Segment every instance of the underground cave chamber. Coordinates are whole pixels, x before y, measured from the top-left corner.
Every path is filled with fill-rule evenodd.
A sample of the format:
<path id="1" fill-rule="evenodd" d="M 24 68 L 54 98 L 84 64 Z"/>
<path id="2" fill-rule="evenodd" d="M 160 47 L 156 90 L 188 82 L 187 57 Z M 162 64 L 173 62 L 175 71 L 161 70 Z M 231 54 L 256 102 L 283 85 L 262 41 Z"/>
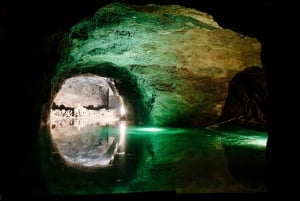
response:
<path id="1" fill-rule="evenodd" d="M 263 68 L 260 59 L 261 45 L 255 38 L 241 35 L 230 30 L 221 28 L 210 15 L 194 10 L 175 5 L 165 6 L 152 5 L 140 6 L 133 6 L 125 4 L 111 4 L 102 8 L 89 20 L 85 20 L 73 26 L 63 40 L 61 49 L 62 55 L 51 81 L 50 106 L 42 111 L 42 117 L 48 117 L 47 125 L 41 129 L 39 138 L 41 171 L 50 195 L 85 195 L 164 191 L 172 191 L 179 193 L 266 192 L 265 163 L 266 130 L 249 128 L 239 124 L 223 124 L 219 122 L 225 105 L 229 105 L 226 111 L 226 121 L 241 115 L 230 109 L 238 105 L 244 106 L 243 98 L 251 103 L 252 99 L 247 90 L 231 80 L 250 66 L 255 66 L 256 72 Z M 234 96 L 229 98 L 229 83 L 236 87 L 233 91 Z"/>

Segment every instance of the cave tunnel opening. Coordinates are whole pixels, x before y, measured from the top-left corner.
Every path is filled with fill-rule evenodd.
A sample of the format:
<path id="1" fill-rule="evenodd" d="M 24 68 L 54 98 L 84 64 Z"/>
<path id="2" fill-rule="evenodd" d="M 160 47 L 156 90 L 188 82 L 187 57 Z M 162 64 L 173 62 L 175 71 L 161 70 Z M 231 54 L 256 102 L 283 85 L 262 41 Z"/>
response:
<path id="1" fill-rule="evenodd" d="M 125 114 L 125 109 L 122 97 L 118 93 L 114 85 L 114 81 L 109 78 L 105 77 L 101 77 L 93 75 L 84 74 L 74 77 L 68 78 L 61 87 L 60 91 L 56 95 L 53 102 L 50 114 L 50 122 L 55 122 L 55 120 L 68 119 L 78 119 L 82 118 L 87 119 L 91 122 L 94 120 L 97 121 L 101 120 L 102 123 L 111 122 L 124 118 Z"/>
<path id="2" fill-rule="evenodd" d="M 142 123 L 147 123 L 149 116 L 149 106 L 143 103 L 144 96 L 142 86 L 137 84 L 137 78 L 125 68 L 119 67 L 109 63 L 105 63 L 94 66 L 88 66 L 83 69 L 75 68 L 59 74 L 54 75 L 52 78 L 52 91 L 48 102 L 43 106 L 42 113 L 42 121 L 49 122 L 51 110 L 55 109 L 62 110 L 62 109 L 69 110 L 68 112 L 74 115 L 74 111 L 78 106 L 88 110 L 113 109 L 118 113 L 122 120 L 126 119 L 126 121 L 132 124 Z M 125 108 L 127 114 L 120 114 L 123 113 Z"/>
<path id="3" fill-rule="evenodd" d="M 46 119 L 50 134 L 49 141 L 52 145 L 51 149 L 53 153 L 57 153 L 61 156 L 57 159 L 68 165 L 84 168 L 103 167 L 107 167 L 113 163 L 115 155 L 124 153 L 125 142 L 124 138 L 127 125 L 134 125 L 139 122 L 147 122 L 148 110 L 143 105 L 143 96 L 141 86 L 138 87 L 135 76 L 131 74 L 125 69 L 108 64 L 104 64 L 96 66 L 91 66 L 79 71 L 75 69 L 52 77 L 52 92 L 48 103 L 44 105 L 42 112 L 42 122 Z"/>
<path id="4" fill-rule="evenodd" d="M 263 68 L 256 66 L 246 67 L 243 71 L 239 71 L 237 74 L 235 74 L 228 84 L 228 91 L 226 99 L 223 108 L 219 123 L 226 122 L 228 127 L 235 122 L 231 120 L 239 120 L 237 124 L 243 124 L 243 126 L 252 126 L 257 129 L 259 128 L 266 129 L 267 121 L 267 101 L 269 96 L 267 89 L 267 84 L 265 72 Z"/>
<path id="5" fill-rule="evenodd" d="M 123 99 L 119 94 L 116 88 L 113 80 L 107 77 L 102 77 L 92 74 L 81 74 L 66 79 L 61 86 L 53 101 L 50 111 L 50 131 L 52 139 L 52 143 L 54 147 L 66 163 L 71 165 L 92 167 L 95 166 L 106 166 L 112 163 L 115 154 L 121 144 L 120 138 L 124 132 L 124 122 L 126 113 Z M 116 127 L 120 129 L 117 132 Z"/>

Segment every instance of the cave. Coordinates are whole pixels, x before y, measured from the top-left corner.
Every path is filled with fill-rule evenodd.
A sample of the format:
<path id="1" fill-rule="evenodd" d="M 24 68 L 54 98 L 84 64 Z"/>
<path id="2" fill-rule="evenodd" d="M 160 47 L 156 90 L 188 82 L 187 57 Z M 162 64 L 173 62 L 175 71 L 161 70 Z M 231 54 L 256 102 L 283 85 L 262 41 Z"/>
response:
<path id="1" fill-rule="evenodd" d="M 146 4 L 130 1 L 118 2 L 96 3 L 82 13 L 82 18 L 76 16 L 65 24 L 53 23 L 53 17 L 49 26 L 43 25 L 44 29 L 39 29 L 34 22 L 27 36 L 34 41 L 40 33 L 44 34 L 26 56 L 36 58 L 36 63 L 23 59 L 30 66 L 34 66 L 27 76 L 22 76 L 30 89 L 25 91 L 29 107 L 24 107 L 29 115 L 24 119 L 32 135 L 25 139 L 33 146 L 26 157 L 27 171 L 17 175 L 27 181 L 32 175 L 35 179 L 31 187 L 25 187 L 33 195 L 94 195 L 98 196 L 143 193 L 155 194 L 155 192 L 182 194 L 247 193 L 267 193 L 270 188 L 266 170 L 269 158 L 265 158 L 269 137 L 268 75 L 269 65 L 268 54 L 271 49 L 265 41 L 265 33 L 255 32 L 251 34 L 253 27 L 245 25 L 243 32 L 228 26 L 226 19 L 222 20 L 221 6 L 214 10 L 212 5 L 204 2 L 201 7 L 193 3 L 150 2 Z M 66 10 L 62 8 L 56 19 L 62 19 Z M 22 46 L 30 48 L 31 43 L 25 40 Z M 254 16 L 258 22 L 261 16 Z M 20 147 L 28 147 L 20 142 Z M 232 26 L 242 27 L 241 23 Z M 224 8 L 231 10 L 229 5 Z M 38 48 L 44 51 L 39 53 Z"/>
<path id="2" fill-rule="evenodd" d="M 256 121 L 261 121 L 250 108 L 244 106 L 248 104 L 247 100 L 260 95 L 259 89 L 264 92 L 263 81 L 259 82 L 254 78 L 239 78 L 242 72 L 252 73 L 250 69 L 264 72 L 260 56 L 261 44 L 256 38 L 248 36 L 220 27 L 210 14 L 177 5 L 160 5 L 150 4 L 141 6 L 121 3 L 112 3 L 100 8 L 92 17 L 76 23 L 61 37 L 59 46 L 60 58 L 51 77 L 51 92 L 48 100 L 41 111 L 40 150 L 47 146 L 50 158 L 40 153 L 42 163 L 46 165 L 41 168 L 42 174 L 51 194 L 63 194 L 68 191 L 75 195 L 78 190 L 73 184 L 90 181 L 82 186 L 81 191 L 85 194 L 91 190 L 92 194 L 169 190 L 177 193 L 256 192 L 265 191 L 263 150 L 266 144 L 266 134 L 264 130 L 255 130 L 240 123 L 239 119 L 235 119 L 236 124 L 224 124 L 243 111 L 240 115 Z M 234 149 L 243 150 L 253 164 L 246 161 L 242 166 L 238 160 L 241 156 L 235 154 Z M 197 171 L 185 171 L 189 166 L 198 167 Z M 102 177 L 106 174 L 106 182 L 99 182 L 97 178 Z M 251 84 L 244 86 L 237 80 L 242 80 Z M 235 95 L 234 90 L 245 92 L 248 96 L 242 93 Z M 194 178 L 194 184 L 187 183 L 190 177 Z M 61 180 L 59 175 L 74 179 Z M 231 99 L 242 100 L 239 105 Z M 77 172 L 82 172 L 81 178 L 76 177 Z M 259 106 L 256 112 L 265 112 Z M 181 138 L 190 141 L 195 143 L 185 143 Z M 119 188 L 113 183 L 120 180 Z M 162 148 L 169 145 L 170 149 Z M 146 183 L 138 185 L 141 181 Z M 208 188 L 205 183 L 210 183 Z M 93 175 L 94 179 L 89 179 Z"/>

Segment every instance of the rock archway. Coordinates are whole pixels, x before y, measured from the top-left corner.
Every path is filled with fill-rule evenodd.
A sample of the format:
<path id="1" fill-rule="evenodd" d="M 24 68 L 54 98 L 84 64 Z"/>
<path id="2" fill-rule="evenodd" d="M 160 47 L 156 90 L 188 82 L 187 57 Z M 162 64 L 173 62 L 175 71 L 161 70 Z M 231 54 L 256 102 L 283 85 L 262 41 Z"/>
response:
<path id="1" fill-rule="evenodd" d="M 127 96 L 126 100 L 131 103 L 131 110 L 136 121 L 145 124 L 161 126 L 203 126 L 213 124 L 220 118 L 228 90 L 228 84 L 234 75 L 248 67 L 255 66 L 262 68 L 260 56 L 261 48 L 260 42 L 254 38 L 240 34 L 228 29 L 224 29 L 217 24 L 209 14 L 175 5 L 152 5 L 139 6 L 117 3 L 113 3 L 99 9 L 90 19 L 83 20 L 69 29 L 61 41 L 60 49 L 61 58 L 56 68 L 56 72 L 52 80 L 52 88 L 54 92 L 64 78 L 75 72 L 80 73 L 93 73 L 114 78 L 118 88 Z M 129 88 L 134 88 L 133 92 L 128 92 Z"/>

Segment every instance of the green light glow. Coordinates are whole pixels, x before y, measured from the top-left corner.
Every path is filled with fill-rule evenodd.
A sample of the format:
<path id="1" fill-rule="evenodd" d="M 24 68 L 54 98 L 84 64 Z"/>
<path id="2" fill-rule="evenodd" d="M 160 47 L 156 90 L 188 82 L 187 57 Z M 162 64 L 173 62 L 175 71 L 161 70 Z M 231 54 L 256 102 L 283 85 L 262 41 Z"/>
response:
<path id="1" fill-rule="evenodd" d="M 128 128 L 128 134 L 133 135 L 145 135 L 152 134 L 150 135 L 159 134 L 182 134 L 186 132 L 187 131 L 186 129 L 178 128 L 160 127 L 138 127 L 130 126 L 132 127 Z"/>
<path id="2" fill-rule="evenodd" d="M 236 133 L 231 133 L 227 132 L 222 135 L 222 141 L 226 144 L 230 145 L 247 147 L 248 146 L 254 147 L 259 149 L 261 148 L 265 148 L 267 140 L 267 133 L 263 132 L 259 132 L 246 130 L 244 131 L 240 131 Z M 252 134 L 256 133 L 255 134 L 255 135 Z"/>
<path id="3" fill-rule="evenodd" d="M 261 137 L 257 138 L 248 140 L 248 144 L 251 145 L 253 145 L 265 147 L 266 146 L 267 138 L 262 138 Z"/>
<path id="4" fill-rule="evenodd" d="M 147 127 L 145 128 L 140 128 L 137 130 L 144 132 L 160 132 L 166 130 L 162 128 L 152 127 Z"/>

